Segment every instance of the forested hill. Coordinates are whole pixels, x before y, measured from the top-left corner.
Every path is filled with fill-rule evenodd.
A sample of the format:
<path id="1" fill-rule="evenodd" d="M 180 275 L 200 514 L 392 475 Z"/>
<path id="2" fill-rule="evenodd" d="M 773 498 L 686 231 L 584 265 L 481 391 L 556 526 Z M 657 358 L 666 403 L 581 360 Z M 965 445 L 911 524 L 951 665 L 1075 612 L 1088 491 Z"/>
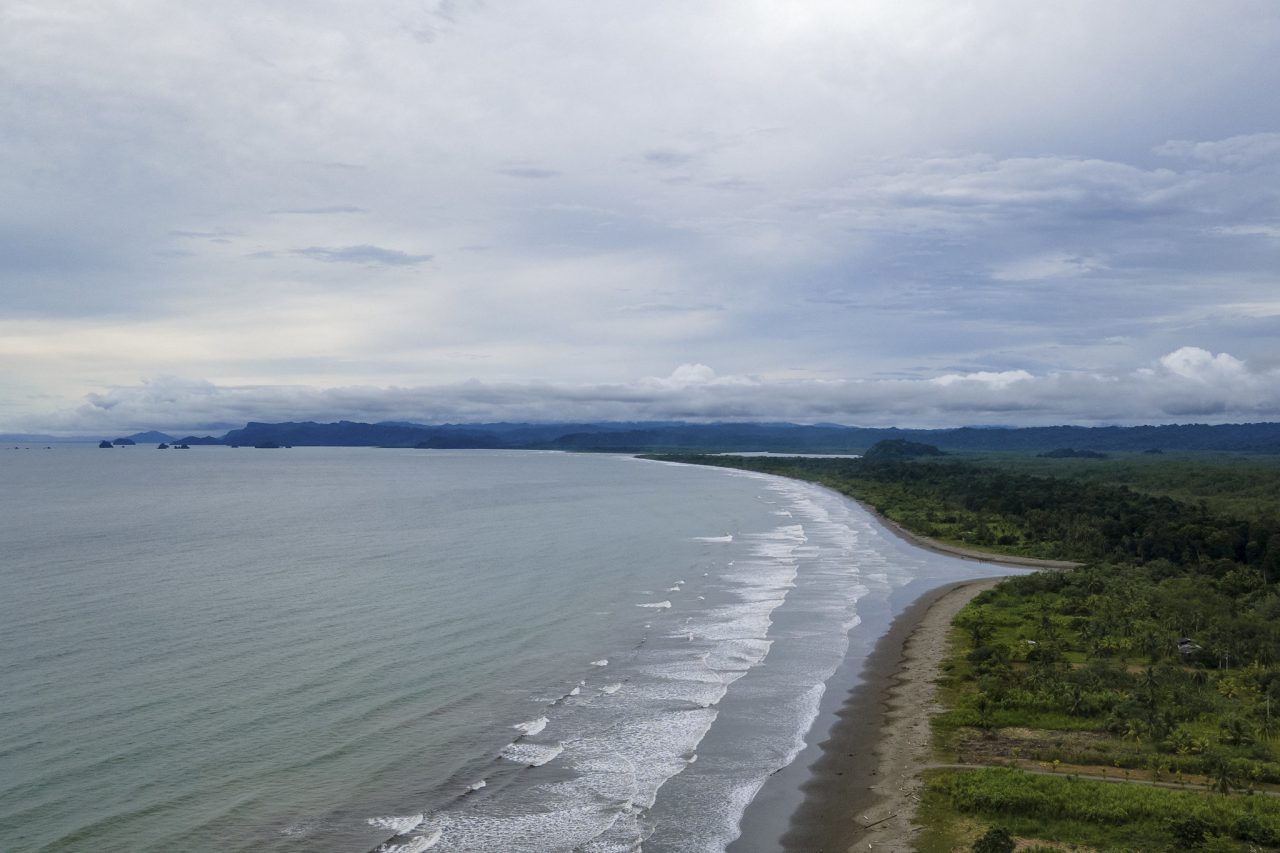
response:
<path id="1" fill-rule="evenodd" d="M 625 452 L 686 451 L 761 451 L 827 453 L 859 453 L 879 441 L 895 439 L 926 443 L 948 451 L 1007 451 L 1040 452 L 1064 448 L 1098 451 L 1233 451 L 1280 454 L 1280 423 L 1106 427 L 965 428 L 937 430 L 849 427 L 837 425 L 800 425 L 785 423 L 716 423 L 644 422 L 552 423 L 548 424 L 496 423 L 427 425 L 400 422 L 366 423 L 343 421 L 335 423 L 298 422 L 278 423 L 250 423 L 219 438 L 187 437 L 179 441 L 194 444 L 332 446 L 548 449 Z"/>

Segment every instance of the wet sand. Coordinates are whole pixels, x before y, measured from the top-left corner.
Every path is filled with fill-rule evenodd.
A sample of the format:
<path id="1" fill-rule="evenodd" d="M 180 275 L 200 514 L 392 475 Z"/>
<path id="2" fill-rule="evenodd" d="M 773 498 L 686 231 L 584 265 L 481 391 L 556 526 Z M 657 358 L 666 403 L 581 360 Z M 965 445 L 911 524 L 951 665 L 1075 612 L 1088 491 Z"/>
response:
<path id="1" fill-rule="evenodd" d="M 929 718 L 936 710 L 935 689 L 952 619 L 970 599 L 1004 579 L 996 578 L 958 582 L 930 591 L 899 614 L 867 660 L 861 682 L 849 695 L 827 740 L 822 743 L 822 757 L 810 767 L 810 779 L 803 785 L 804 801 L 792 817 L 790 828 L 782 840 L 784 850 L 800 853 L 843 853 L 855 847 L 859 851 L 909 851 L 915 829 L 912 820 L 919 795 L 921 770 L 931 761 Z"/>

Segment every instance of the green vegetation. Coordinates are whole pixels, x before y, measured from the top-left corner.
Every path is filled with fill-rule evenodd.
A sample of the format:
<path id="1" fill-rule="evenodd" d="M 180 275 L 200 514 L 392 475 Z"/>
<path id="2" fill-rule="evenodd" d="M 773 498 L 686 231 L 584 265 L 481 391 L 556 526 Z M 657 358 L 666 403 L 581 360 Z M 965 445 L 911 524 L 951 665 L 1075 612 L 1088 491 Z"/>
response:
<path id="1" fill-rule="evenodd" d="M 1140 491 L 1133 483 L 1110 482 L 1102 478 L 1025 471 L 1029 465 L 1110 466 L 1111 460 L 1041 459 L 1022 457 L 898 461 L 862 459 L 780 458 L 682 455 L 659 458 L 763 471 L 818 482 L 871 505 L 879 512 L 915 532 L 950 543 L 1026 557 L 1124 563 L 1166 560 L 1179 565 L 1218 563 L 1217 574 L 1243 562 L 1274 581 L 1280 574 L 1280 499 L 1271 502 L 1269 512 L 1255 506 L 1252 511 L 1233 518 L 1211 508 L 1206 500 L 1180 500 L 1160 492 L 1206 488 L 1212 482 L 1201 464 L 1186 465 L 1171 457 L 1151 457 L 1175 470 L 1158 480 L 1149 466 L 1130 462 L 1121 477 L 1141 471 L 1146 488 Z M 1236 482 L 1263 496 L 1274 493 L 1280 498 L 1280 467 L 1266 460 L 1272 483 L 1238 474 Z M 1232 500 L 1219 490 L 1216 498 L 1225 505 L 1248 499 Z M 1185 480 L 1178 480 L 1177 470 L 1187 471 Z"/>
<path id="2" fill-rule="evenodd" d="M 966 768 L 932 771 L 927 789 L 921 850 L 1007 849 L 1005 832 L 1040 843 L 1135 851 L 1280 849 L 1280 721 L 1280 466 L 1273 461 L 1153 454 L 1110 459 L 995 456 L 902 460 L 682 458 L 686 461 L 751 468 L 819 482 L 867 502 L 911 530 L 936 538 L 1013 554 L 1084 561 L 1078 569 L 1013 577 L 974 599 L 954 621 L 951 655 L 944 665 L 943 712 L 933 719 L 940 760 Z"/>
<path id="3" fill-rule="evenodd" d="M 1017 833 L 1054 841 L 1142 850 L 1173 850 L 1174 819 L 1192 815 L 1205 823 L 1200 836 L 1280 847 L 1280 799 L 1244 795 L 1280 783 L 1280 755 L 1275 738 L 1280 721 L 1280 597 L 1259 571 L 1240 563 L 1221 573 L 1221 561 L 1188 565 L 1159 560 L 1140 565 L 1094 565 L 1067 572 L 1039 573 L 1009 579 L 973 600 L 955 619 L 952 657 L 945 663 L 945 711 L 934 719 L 938 747 L 959 763 L 999 765 L 1091 777 L 1186 784 L 1194 793 L 1080 780 L 1068 788 L 1064 780 L 1004 771 L 1020 780 L 1016 785 L 1002 775 L 940 774 L 929 788 L 955 814 L 1000 821 Z M 1002 800 L 1011 785 L 1023 797 Z M 1104 819 L 1110 807 L 1125 820 Z"/>
<path id="4" fill-rule="evenodd" d="M 1065 775 L 1033 775 L 1010 769 L 988 768 L 957 771 L 934 771 L 929 778 L 927 813 L 936 818 L 947 812 L 992 822 L 1015 836 L 1051 839 L 1103 849 L 1154 850 L 1203 849 L 1206 842 L 1215 836 L 1233 842 L 1227 849 L 1246 850 L 1241 842 L 1270 847 L 1280 844 L 1280 799 L 1257 796 L 1224 797 L 1138 785 L 1115 784 L 1072 778 Z"/>
<path id="5" fill-rule="evenodd" d="M 1075 458 L 1104 459 L 1108 458 L 1107 454 L 1096 451 L 1088 450 L 1076 450 L 1072 448 L 1059 448 L 1043 453 L 1037 455 L 1042 458 Z"/>
<path id="6" fill-rule="evenodd" d="M 864 453 L 863 458 L 871 461 L 899 460 L 923 457 L 934 457 L 944 455 L 941 450 L 932 445 L 910 441 L 903 439 L 891 439 L 877 442 Z"/>
<path id="7" fill-rule="evenodd" d="M 1218 453 L 1190 454 L 1167 453 L 1162 455 L 1134 454 L 1116 454 L 1104 462 L 1085 459 L 1049 459 L 1020 454 L 990 454 L 965 457 L 970 463 L 1013 473 L 1069 479 L 1095 485 L 1125 486 L 1136 491 L 1198 505 L 1202 503 L 1209 511 L 1225 516 L 1250 519 L 1274 516 L 1280 511 L 1280 457 Z"/>

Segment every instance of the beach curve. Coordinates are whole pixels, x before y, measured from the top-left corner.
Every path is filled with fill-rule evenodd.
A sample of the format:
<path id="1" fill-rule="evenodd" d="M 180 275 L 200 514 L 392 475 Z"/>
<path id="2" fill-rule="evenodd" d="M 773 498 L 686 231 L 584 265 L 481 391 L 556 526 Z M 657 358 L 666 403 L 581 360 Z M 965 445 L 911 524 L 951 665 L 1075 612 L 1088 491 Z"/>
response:
<path id="1" fill-rule="evenodd" d="M 784 850 L 793 853 L 834 853 L 852 850 L 902 851 L 910 849 L 922 772 L 931 762 L 930 716 L 937 711 L 936 685 L 953 618 L 972 598 L 1003 580 L 1003 576 L 952 583 L 926 592 L 896 617 L 867 660 L 860 684 L 851 691 L 826 739 L 820 745 L 822 755 L 810 768 L 810 777 L 802 788 L 805 796 L 781 842 Z M 866 750 L 867 732 L 875 732 L 874 749 Z"/>

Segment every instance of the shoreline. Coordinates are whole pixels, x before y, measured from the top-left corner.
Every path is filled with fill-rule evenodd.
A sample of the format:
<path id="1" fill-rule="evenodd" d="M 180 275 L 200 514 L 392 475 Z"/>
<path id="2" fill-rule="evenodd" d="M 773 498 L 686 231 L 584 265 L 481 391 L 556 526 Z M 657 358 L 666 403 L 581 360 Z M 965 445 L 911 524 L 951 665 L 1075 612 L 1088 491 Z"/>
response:
<path id="1" fill-rule="evenodd" d="M 839 706 L 824 739 L 817 743 L 817 755 L 802 771 L 805 779 L 789 789 L 799 794 L 799 802 L 782 814 L 787 826 L 772 848 L 792 853 L 857 853 L 864 851 L 908 851 L 919 827 L 914 824 L 923 770 L 933 763 L 931 717 L 942 709 L 936 702 L 936 687 L 953 619 L 970 600 L 1015 572 L 948 582 L 924 591 L 893 617 L 884 633 L 875 641 Z M 948 544 L 911 531 L 879 512 L 874 506 L 824 484 L 801 478 L 788 478 L 811 484 L 865 510 L 878 526 L 908 546 L 946 557 L 991 565 L 991 570 L 1016 569 L 1064 570 L 1079 567 L 1081 562 L 1000 554 Z M 738 825 L 743 834 L 727 849 L 766 850 L 760 843 L 741 845 L 750 835 L 746 813 Z"/>
<path id="2" fill-rule="evenodd" d="M 915 546 L 937 553 L 958 558 L 1002 565 L 1047 569 L 1069 569 L 1084 565 L 1075 561 L 1045 559 L 995 553 L 944 543 L 927 536 L 910 531 L 897 522 L 885 516 L 868 503 L 840 493 L 845 497 L 856 502 L 868 512 L 888 530 L 899 538 Z"/>
<path id="3" fill-rule="evenodd" d="M 858 849 L 894 851 L 909 850 L 920 783 L 919 774 L 931 760 L 930 716 L 936 711 L 936 683 L 952 619 L 971 598 L 1002 581 L 1004 576 L 955 582 L 926 592 L 897 616 L 867 658 L 859 684 L 850 690 L 827 737 L 820 745 L 821 757 L 809 767 L 809 778 L 802 787 L 804 798 L 781 841 L 783 850 L 798 853 L 843 853 L 857 843 Z"/>

